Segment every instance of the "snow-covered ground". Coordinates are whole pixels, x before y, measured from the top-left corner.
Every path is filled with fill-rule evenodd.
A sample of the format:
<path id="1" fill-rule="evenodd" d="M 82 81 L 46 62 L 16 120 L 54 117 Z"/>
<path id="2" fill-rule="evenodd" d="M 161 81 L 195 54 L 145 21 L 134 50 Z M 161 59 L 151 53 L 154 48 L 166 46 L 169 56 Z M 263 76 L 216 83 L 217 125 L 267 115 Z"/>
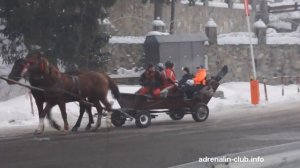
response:
<path id="1" fill-rule="evenodd" d="M 224 110 L 226 109 L 236 107 L 243 107 L 248 108 L 252 107 L 257 108 L 266 108 L 271 107 L 275 105 L 280 105 L 284 106 L 286 102 L 287 103 L 300 103 L 300 95 L 297 91 L 297 85 L 293 85 L 285 86 L 285 96 L 282 96 L 281 93 L 282 86 L 267 86 L 268 92 L 269 102 L 265 101 L 263 94 L 261 94 L 261 100 L 260 105 L 254 106 L 250 105 L 250 86 L 248 82 L 234 82 L 230 83 L 225 83 L 219 86 L 219 90 L 224 91 L 225 99 L 217 98 L 212 98 L 208 105 L 210 109 L 211 113 L 220 114 L 228 113 L 228 110 Z M 27 94 L 0 103 L 0 128 L 9 128 L 17 126 L 37 126 L 38 122 L 38 116 L 36 108 L 34 104 L 34 117 L 31 111 L 30 100 L 28 94 Z M 79 108 L 77 103 L 68 103 L 67 106 L 68 119 L 71 124 L 75 122 L 79 113 Z M 139 89 L 139 86 L 120 85 L 120 91 L 126 93 L 133 93 Z M 60 111 L 56 105 L 52 111 L 54 115 L 55 120 L 62 122 Z M 162 114 L 155 120 L 170 120 L 166 114 Z M 111 95 L 109 95 L 109 100 L 114 101 L 113 108 L 119 108 L 118 102 L 112 99 Z M 263 90 L 263 85 L 260 85 L 261 93 L 264 93 Z M 94 114 L 96 109 L 93 109 Z"/>

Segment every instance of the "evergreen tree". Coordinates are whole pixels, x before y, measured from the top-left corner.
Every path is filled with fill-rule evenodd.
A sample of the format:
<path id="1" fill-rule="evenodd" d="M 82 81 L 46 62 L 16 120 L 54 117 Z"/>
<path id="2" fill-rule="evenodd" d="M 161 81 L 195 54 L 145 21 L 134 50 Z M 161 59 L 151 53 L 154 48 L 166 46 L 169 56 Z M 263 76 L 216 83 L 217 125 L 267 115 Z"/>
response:
<path id="1" fill-rule="evenodd" d="M 6 22 L 6 26 L 3 32 L 9 39 L 13 41 L 17 39 L 24 39 L 24 43 L 29 51 L 31 52 L 37 49 L 43 52 L 53 61 L 60 59 L 63 64 L 70 66 L 76 64 L 81 67 L 86 66 L 89 62 L 86 60 L 89 58 L 93 60 L 99 61 L 102 55 L 100 49 L 108 42 L 110 35 L 106 32 L 101 31 L 99 23 L 109 14 L 108 10 L 117 0 L 0 0 L 0 18 L 3 18 Z M 15 55 L 10 55 L 9 60 L 14 60 L 10 58 Z M 8 57 L 3 57 L 7 61 Z"/>

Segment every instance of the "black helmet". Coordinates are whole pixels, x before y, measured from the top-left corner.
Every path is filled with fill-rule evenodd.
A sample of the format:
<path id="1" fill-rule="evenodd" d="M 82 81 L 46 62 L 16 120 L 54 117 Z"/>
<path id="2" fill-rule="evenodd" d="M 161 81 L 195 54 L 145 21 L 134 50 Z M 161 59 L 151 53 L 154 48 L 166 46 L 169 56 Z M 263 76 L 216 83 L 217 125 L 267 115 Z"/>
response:
<path id="1" fill-rule="evenodd" d="M 202 65 L 200 65 L 195 68 L 200 69 L 206 68 L 205 67 L 205 66 L 201 64 Z"/>
<path id="2" fill-rule="evenodd" d="M 190 71 L 188 67 L 182 67 L 182 71 L 184 71 L 188 73 L 189 75 Z"/>
<path id="3" fill-rule="evenodd" d="M 173 68 L 174 64 L 173 62 L 169 61 L 168 60 L 165 64 L 165 67 L 168 68 Z"/>

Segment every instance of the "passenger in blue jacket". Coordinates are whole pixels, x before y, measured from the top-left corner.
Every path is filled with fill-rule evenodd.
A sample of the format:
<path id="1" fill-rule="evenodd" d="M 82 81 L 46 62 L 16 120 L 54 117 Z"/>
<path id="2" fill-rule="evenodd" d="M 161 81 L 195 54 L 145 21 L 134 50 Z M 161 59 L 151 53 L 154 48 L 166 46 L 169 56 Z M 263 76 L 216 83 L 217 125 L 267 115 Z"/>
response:
<path id="1" fill-rule="evenodd" d="M 183 67 L 182 70 L 184 74 L 179 82 L 179 85 L 185 96 L 183 97 L 190 98 L 191 98 L 193 94 L 193 88 L 187 84 L 187 80 L 190 80 L 194 78 L 194 75 L 190 73 L 190 71 L 188 67 Z"/>

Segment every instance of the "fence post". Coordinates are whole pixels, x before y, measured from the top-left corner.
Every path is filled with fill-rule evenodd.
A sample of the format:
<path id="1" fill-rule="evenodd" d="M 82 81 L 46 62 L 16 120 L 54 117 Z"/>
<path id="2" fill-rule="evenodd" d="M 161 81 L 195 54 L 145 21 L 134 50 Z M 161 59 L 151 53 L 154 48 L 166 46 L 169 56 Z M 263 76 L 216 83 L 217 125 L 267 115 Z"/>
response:
<path id="1" fill-rule="evenodd" d="M 255 22 L 253 26 L 254 28 L 254 32 L 256 36 L 258 39 L 258 44 L 266 44 L 266 33 L 267 27 L 265 23 L 260 19 L 259 20 Z"/>
<path id="2" fill-rule="evenodd" d="M 209 6 L 209 4 L 208 0 L 203 0 L 203 5 L 205 6 Z"/>
<path id="3" fill-rule="evenodd" d="M 228 4 L 228 8 L 233 8 L 233 3 L 234 5 L 233 0 L 225 0 L 225 4 L 226 2 Z"/>
<path id="4" fill-rule="evenodd" d="M 217 44 L 217 28 L 218 26 L 212 18 L 209 18 L 209 21 L 206 23 L 205 28 L 205 32 L 209 40 L 209 44 L 213 45 Z"/>
<path id="5" fill-rule="evenodd" d="M 266 85 L 267 81 L 267 79 L 265 77 L 263 80 L 264 88 L 265 96 L 265 100 L 268 101 L 267 87 Z"/>
<path id="6" fill-rule="evenodd" d="M 282 89 L 282 96 L 284 96 L 284 77 L 282 75 L 281 79 Z"/>
<path id="7" fill-rule="evenodd" d="M 265 0 L 261 0 L 260 3 L 260 15 L 262 20 L 263 20 L 265 24 L 268 24 L 269 22 L 269 11 L 268 2 Z"/>
<path id="8" fill-rule="evenodd" d="M 300 92 L 300 77 L 298 75 L 297 77 L 297 82 L 298 88 L 297 89 L 299 95 Z"/>

